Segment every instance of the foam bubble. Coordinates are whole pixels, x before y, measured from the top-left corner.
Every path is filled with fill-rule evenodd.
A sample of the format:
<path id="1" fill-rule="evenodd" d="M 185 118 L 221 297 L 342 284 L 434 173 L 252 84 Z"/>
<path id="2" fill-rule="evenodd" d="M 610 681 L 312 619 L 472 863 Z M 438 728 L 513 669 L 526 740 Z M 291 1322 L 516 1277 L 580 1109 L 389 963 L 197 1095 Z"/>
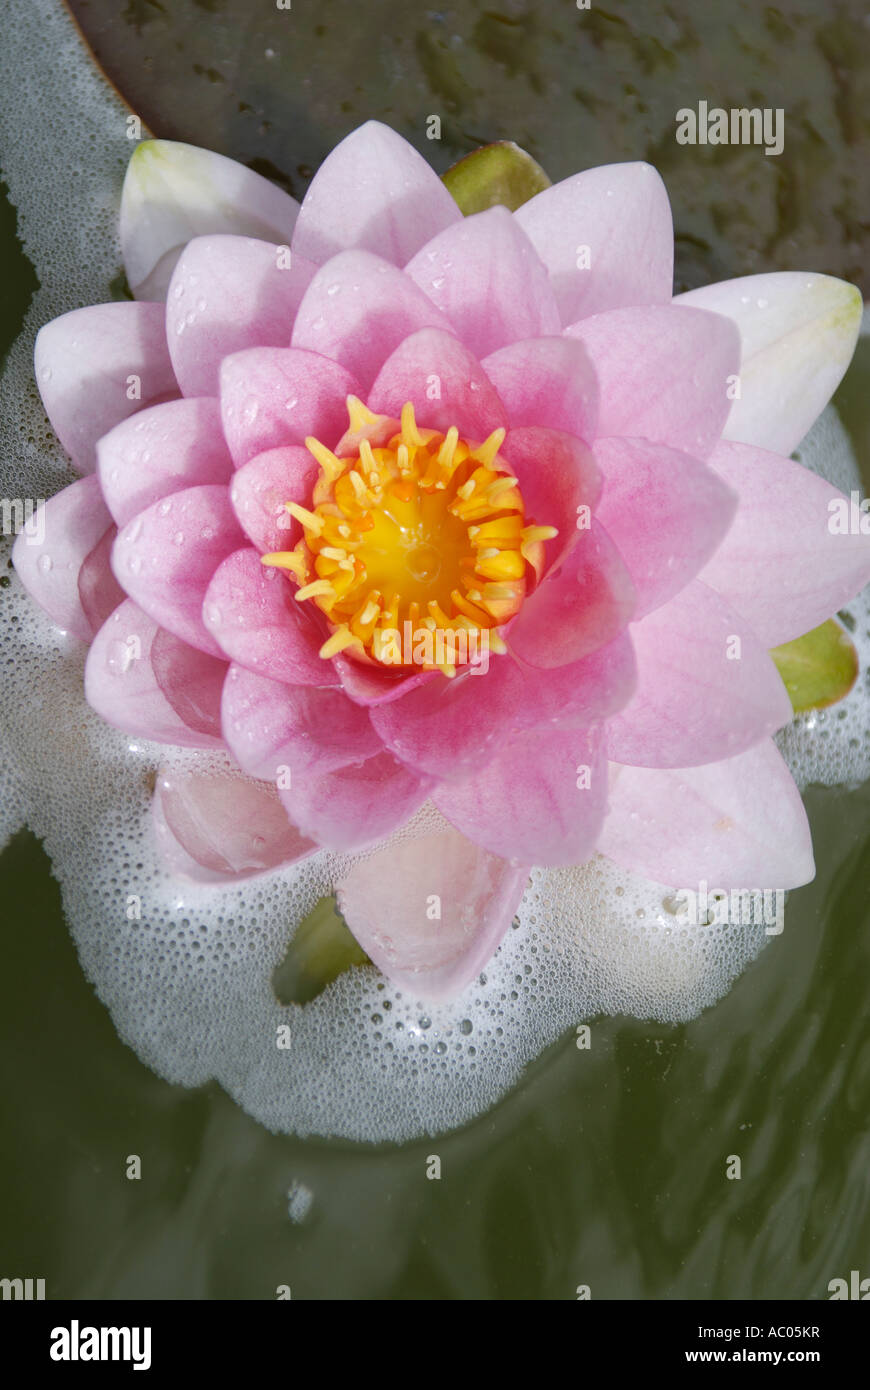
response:
<path id="1" fill-rule="evenodd" d="M 193 885 L 167 876 L 156 857 L 148 806 L 157 765 L 233 774 L 223 756 L 167 749 L 122 735 L 101 722 L 83 702 L 83 647 L 60 633 L 27 598 L 14 574 L 0 593 L 0 699 L 4 744 L 0 791 L 5 832 L 25 822 L 43 839 L 62 889 L 63 903 L 83 966 L 124 1040 L 164 1078 L 193 1087 L 215 1077 L 247 1111 L 271 1129 L 381 1142 L 440 1132 L 478 1115 L 514 1084 L 528 1061 L 583 1019 L 614 1012 L 663 1021 L 687 1020 L 718 999 L 765 942 L 763 926 L 686 926 L 667 911 L 665 890 L 630 876 L 599 857 L 580 869 L 535 871 L 515 923 L 483 975 L 452 1004 L 426 1008 L 385 981 L 373 967 L 348 971 L 306 1006 L 279 1004 L 270 980 L 297 926 L 350 861 L 324 852 L 299 865 L 233 886 Z M 17 405 L 0 423 L 2 486 L 8 496 L 50 495 L 69 477 L 31 382 L 32 339 L 41 323 L 78 304 L 104 300 L 119 262 L 114 218 L 127 156 L 124 110 L 84 56 L 72 25 L 60 7 L 42 13 L 38 27 L 25 0 L 7 0 L 7 52 L 18 77 L 14 101 L 8 86 L 0 101 L 6 132 L 5 170 L 20 217 L 19 232 L 43 282 L 4 372 L 4 399 Z M 858 694 L 844 721 L 833 715 L 826 739 L 807 721 L 786 750 L 794 766 L 820 780 L 857 779 L 866 750 L 851 748 L 851 732 L 867 714 Z M 813 436 L 811 463 L 848 490 L 855 472 L 845 435 L 830 412 Z M 437 811 L 427 806 L 395 838 L 407 838 L 440 823 Z M 294 1188 L 287 1193 L 290 1219 L 302 1219 L 311 1197 Z M 276 1046 L 278 1029 L 290 1024 L 291 1048 Z"/>

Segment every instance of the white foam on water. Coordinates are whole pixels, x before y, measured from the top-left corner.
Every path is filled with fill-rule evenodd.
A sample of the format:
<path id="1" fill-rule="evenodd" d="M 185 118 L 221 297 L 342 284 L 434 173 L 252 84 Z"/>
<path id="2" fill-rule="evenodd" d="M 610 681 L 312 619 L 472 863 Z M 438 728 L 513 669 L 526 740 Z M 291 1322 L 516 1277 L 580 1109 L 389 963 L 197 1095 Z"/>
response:
<path id="1" fill-rule="evenodd" d="M 632 877 L 600 857 L 580 869 L 535 871 L 515 922 L 484 974 L 451 1004 L 426 1008 L 385 981 L 373 967 L 349 970 L 308 1005 L 280 1005 L 270 981 L 296 927 L 350 861 L 328 854 L 234 886 L 198 886 L 166 875 L 156 855 L 148 806 L 157 765 L 232 772 L 224 757 L 149 745 L 104 725 L 83 701 L 83 647 L 54 628 L 11 575 L 0 595 L 0 706 L 4 744 L 0 794 L 6 831 L 26 822 L 46 843 L 82 966 L 123 1038 L 158 1075 L 192 1087 L 215 1077 L 250 1114 L 273 1130 L 382 1142 L 441 1132 L 479 1115 L 516 1082 L 526 1064 L 568 1029 L 603 1012 L 671 1022 L 691 1018 L 718 999 L 766 941 L 763 926 L 688 926 L 665 909 L 663 889 Z M 114 219 L 126 157 L 124 109 L 84 58 L 76 34 L 61 8 L 44 4 L 36 25 L 33 4 L 7 0 L 7 61 L 16 74 L 14 99 L 7 83 L 0 105 L 5 131 L 4 171 L 20 216 L 19 231 L 42 282 L 3 375 L 4 400 L 16 402 L 1 422 L 2 489 L 7 496 L 48 496 L 68 479 L 68 470 L 46 422 L 31 378 L 32 339 L 39 325 L 68 308 L 105 299 L 119 262 Z M 853 781 L 866 775 L 866 746 L 855 733 L 866 714 L 866 693 L 857 693 L 843 718 L 804 723 L 784 740 L 794 769 L 814 780 Z M 830 411 L 814 433 L 807 460 L 848 490 L 855 473 L 844 432 Z M 400 832 L 401 839 L 440 823 L 431 806 Z M 291 1048 L 277 1047 L 278 1029 L 290 1024 Z M 127 915 L 133 899 L 141 903 L 141 917 Z"/>

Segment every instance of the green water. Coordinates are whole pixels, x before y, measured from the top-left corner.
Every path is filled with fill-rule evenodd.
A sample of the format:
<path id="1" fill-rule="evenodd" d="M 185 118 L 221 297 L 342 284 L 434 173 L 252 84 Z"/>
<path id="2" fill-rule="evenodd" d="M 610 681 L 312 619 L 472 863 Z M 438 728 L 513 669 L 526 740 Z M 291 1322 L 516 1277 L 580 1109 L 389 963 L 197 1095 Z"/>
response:
<path id="1" fill-rule="evenodd" d="M 868 1025 L 870 789 L 808 793 L 819 876 L 789 899 L 785 928 L 718 1006 L 688 1025 L 663 1028 L 617 1018 L 593 1022 L 591 1050 L 578 1051 L 572 1034 L 539 1059 L 510 1097 L 460 1133 L 379 1150 L 269 1135 L 214 1086 L 191 1092 L 162 1083 L 121 1042 L 77 964 L 48 863 L 33 837 L 21 833 L 0 860 L 5 958 L 0 984 L 0 1084 L 6 1102 L 0 1158 L 0 1274 L 45 1277 L 48 1297 L 272 1298 L 282 1284 L 297 1298 L 572 1299 L 584 1283 L 595 1298 L 826 1298 L 828 1281 L 855 1268 L 870 1276 L 870 1029 Z M 573 4 L 411 11 L 405 4 L 294 4 L 290 15 L 246 3 L 76 0 L 110 74 L 157 133 L 206 143 L 284 177 L 300 195 L 310 170 L 348 127 L 373 114 L 409 134 L 440 169 L 485 139 L 516 138 L 557 178 L 582 165 L 648 156 L 663 169 L 675 208 L 680 286 L 760 270 L 806 266 L 859 279 L 869 262 L 867 31 L 860 6 L 632 5 L 580 15 Z M 703 99 L 786 107 L 786 151 L 779 162 L 755 150 L 678 152 L 672 138 L 674 108 Z M 14 337 L 34 281 L 1 217 L 7 260 L 3 331 Z M 867 352 L 840 397 L 853 438 L 867 459 Z M 313 1204 L 301 1225 L 289 1218 L 287 1192 L 295 1182 L 311 1190 Z M 444 140 L 434 151 L 423 139 L 426 113 L 443 112 Z M 141 1180 L 125 1177 L 129 1154 L 142 1157 Z M 441 1180 L 427 1179 L 430 1155 L 441 1158 Z M 742 1177 L 725 1176 L 732 1155 L 741 1158 Z"/>
<path id="2" fill-rule="evenodd" d="M 570 1036 L 537 1061 L 513 1095 L 461 1132 L 413 1144 L 376 1149 L 271 1136 L 213 1086 L 192 1092 L 160 1082 L 122 1045 L 79 969 L 45 859 L 33 837 L 20 835 L 0 861 L 0 894 L 8 909 L 0 1016 L 0 1073 L 7 1110 L 0 1179 L 7 1200 L 2 1239 L 4 1268 L 46 1276 L 48 1297 L 269 1298 L 285 1283 L 297 1299 L 571 1299 L 581 1283 L 597 1298 L 825 1298 L 829 1279 L 868 1267 L 870 1224 L 867 1117 L 870 1106 L 870 1036 L 865 998 L 870 956 L 867 910 L 869 789 L 856 793 L 814 791 L 809 800 L 820 871 L 815 882 L 790 897 L 784 934 L 773 941 L 719 1005 L 688 1025 L 667 1028 L 618 1019 L 595 1021 L 588 1052 Z M 301 1225 L 289 1219 L 287 1192 L 295 1181 L 310 1189 L 314 1201 Z M 142 1179 L 125 1178 L 129 1154 L 142 1157 Z M 441 1157 L 441 1180 L 426 1177 L 431 1155 Z M 740 1180 L 725 1177 L 731 1155 L 741 1158 Z"/>

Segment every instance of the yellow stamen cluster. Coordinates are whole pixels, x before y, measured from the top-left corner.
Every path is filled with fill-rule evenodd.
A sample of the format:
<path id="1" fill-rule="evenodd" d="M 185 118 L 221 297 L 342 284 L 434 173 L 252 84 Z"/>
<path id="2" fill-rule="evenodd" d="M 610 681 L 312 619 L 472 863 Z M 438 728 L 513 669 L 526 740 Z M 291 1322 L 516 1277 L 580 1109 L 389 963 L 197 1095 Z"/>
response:
<path id="1" fill-rule="evenodd" d="M 313 602 L 325 615 L 333 630 L 319 654 L 326 659 L 343 651 L 364 661 L 395 665 L 395 653 L 385 654 L 388 635 L 404 631 L 413 641 L 439 631 L 439 658 L 422 666 L 453 675 L 470 647 L 484 632 L 489 651 L 504 652 L 504 644 L 496 629 L 516 614 L 526 594 L 529 567 L 540 574 L 544 542 L 558 534 L 552 526 L 526 525 L 520 486 L 499 454 L 505 431 L 497 430 L 481 444 L 466 443 L 452 426 L 446 434 L 418 427 L 412 403 L 404 406 L 400 423 L 374 414 L 352 395 L 347 402 L 350 427 L 339 447 L 348 454 L 341 457 L 312 437 L 305 443 L 321 469 L 308 507 L 289 501 L 286 509 L 302 525 L 303 537 L 293 549 L 262 556 L 263 563 L 288 570 L 297 582 L 296 600 Z"/>

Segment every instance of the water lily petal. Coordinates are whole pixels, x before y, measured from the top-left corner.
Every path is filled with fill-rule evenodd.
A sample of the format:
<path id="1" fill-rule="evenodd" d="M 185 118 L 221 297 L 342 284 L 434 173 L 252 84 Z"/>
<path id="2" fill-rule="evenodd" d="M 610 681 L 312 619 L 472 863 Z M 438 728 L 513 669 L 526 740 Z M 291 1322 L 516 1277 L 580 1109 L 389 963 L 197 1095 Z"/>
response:
<path id="1" fill-rule="evenodd" d="M 341 364 L 358 379 L 364 389 L 369 388 L 387 356 L 413 332 L 428 327 L 451 331 L 451 323 L 408 276 L 387 261 L 364 251 L 349 251 L 333 258 L 314 275 L 299 308 L 291 338 L 292 347 L 316 352 Z"/>
<path id="2" fill-rule="evenodd" d="M 351 868 L 336 885 L 336 897 L 344 918 L 371 959 L 389 979 L 421 1000 L 440 1001 L 453 997 L 480 972 L 499 945 L 522 899 L 528 873 L 477 847 L 453 829 L 388 846 Z M 431 919 L 433 896 L 438 898 L 438 917 Z"/>
<path id="3" fill-rule="evenodd" d="M 593 517 L 589 529 L 578 532 L 572 549 L 560 565 L 526 601 L 509 630 L 508 641 L 512 651 L 530 665 L 548 669 L 574 662 L 612 641 L 625 627 L 634 612 L 636 597 L 631 578 L 616 548 L 603 527 Z"/>
<path id="4" fill-rule="evenodd" d="M 110 428 L 149 404 L 178 392 L 166 342 L 163 307 L 159 304 L 116 302 L 76 309 L 47 323 L 38 333 L 34 353 L 35 374 L 46 411 L 57 436 L 80 473 L 91 473 L 96 465 L 96 443 Z"/>
<path id="5" fill-rule="evenodd" d="M 321 776 L 350 764 L 360 764 L 382 751 L 382 744 L 365 711 L 352 703 L 340 690 L 291 685 L 256 673 L 233 663 L 224 686 L 222 701 L 223 736 L 240 766 L 250 775 L 274 782 Z"/>
<path id="6" fill-rule="evenodd" d="M 226 482 L 233 473 L 233 465 L 222 433 L 218 401 L 212 398 L 175 400 L 147 408 L 117 425 L 99 440 L 97 447 L 97 470 L 104 498 L 117 524 L 123 527 L 140 512 L 169 494 L 195 485 Z"/>
<path id="7" fill-rule="evenodd" d="M 739 371 L 739 397 L 733 400 L 723 437 L 788 455 L 802 439 L 830 399 L 851 360 L 859 332 L 863 308 L 861 293 L 852 285 L 833 277 L 802 272 L 778 272 L 733 279 L 679 295 L 674 303 L 710 310 L 729 317 L 738 327 L 743 351 Z"/>
<path id="8" fill-rule="evenodd" d="M 447 780 L 465 779 L 495 754 L 513 723 L 523 683 L 512 662 L 502 656 L 489 659 L 488 665 L 460 672 L 452 680 L 439 674 L 436 679 L 404 694 L 400 699 L 371 708 L 371 723 L 386 746 L 413 769 Z"/>
<path id="9" fill-rule="evenodd" d="M 669 602 L 630 627 L 638 664 L 638 690 L 628 708 L 607 723 L 608 755 L 612 761 L 648 767 L 683 768 L 732 757 L 768 737 L 792 719 L 789 697 L 769 654 L 747 623 L 715 592 L 695 579 Z"/>
<path id="10" fill-rule="evenodd" d="M 309 451 L 298 444 L 269 450 L 257 456 L 234 473 L 230 488 L 230 497 L 240 524 L 261 553 L 292 549 L 303 534 L 301 524 L 286 510 L 287 501 L 309 504 L 313 486 L 320 474 L 320 468 Z"/>
<path id="11" fill-rule="evenodd" d="M 290 789 L 279 788 L 279 795 L 291 819 L 322 847 L 341 852 L 357 850 L 374 843 L 408 820 L 427 798 L 432 782 L 419 778 L 386 751 L 382 751 L 360 764 L 351 764 L 323 774 L 297 778 Z"/>
<path id="12" fill-rule="evenodd" d="M 404 404 L 409 401 L 414 404 L 418 425 L 445 432 L 454 424 L 465 439 L 481 442 L 495 429 L 508 425 L 505 409 L 477 358 L 452 334 L 429 327 L 412 334 L 391 354 L 382 367 L 369 393 L 368 404 L 373 411 L 399 418 Z"/>
<path id="13" fill-rule="evenodd" d="M 18 534 L 12 552 L 14 566 L 25 588 L 57 625 L 85 641 L 90 641 L 94 631 L 89 615 L 83 606 L 79 586 L 80 571 L 87 558 L 112 526 L 112 518 L 103 502 L 97 478 L 90 476 L 75 482 L 35 509 Z"/>
<path id="14" fill-rule="evenodd" d="M 365 708 L 370 708 L 402 698 L 408 692 L 435 679 L 438 673 L 432 671 L 417 671 L 410 675 L 400 675 L 385 667 L 363 663 L 339 653 L 333 660 L 343 690 L 353 702 Z"/>
<path id="15" fill-rule="evenodd" d="M 224 654 L 203 623 L 202 612 L 203 597 L 218 566 L 244 539 L 224 486 L 204 485 L 183 490 L 153 505 L 138 515 L 120 531 L 113 548 L 112 563 L 115 574 L 127 593 L 159 624 L 202 651 L 218 657 Z"/>
<path id="16" fill-rule="evenodd" d="M 201 652 L 163 629 L 131 600 L 125 600 L 108 618 L 90 646 L 85 668 L 85 696 L 102 719 L 127 733 L 163 743 L 206 748 L 221 745 L 220 696 L 228 664 Z"/>
<path id="17" fill-rule="evenodd" d="M 230 158 L 187 144 L 166 140 L 147 140 L 136 146 L 128 166 L 121 196 L 120 223 L 121 246 L 128 282 L 138 299 L 163 299 L 179 254 L 191 238 L 220 233 L 256 237 L 288 245 L 298 213 L 298 202 L 274 184 Z"/>
<path id="18" fill-rule="evenodd" d="M 617 547 L 629 571 L 638 596 L 635 620 L 668 601 L 695 577 L 723 540 L 737 507 L 737 497 L 714 470 L 689 455 L 646 439 L 598 439 L 594 451 L 604 479 L 604 490 L 595 514 Z"/>
<path id="19" fill-rule="evenodd" d="M 488 662 L 451 679 L 438 675 L 428 684 L 406 692 L 401 699 L 370 709 L 371 722 L 387 747 L 412 768 L 448 782 L 467 778 L 499 752 L 511 732 L 538 727 L 582 728 L 620 710 L 629 700 L 636 686 L 636 670 L 631 640 L 624 634 L 597 652 L 560 668 L 543 671 L 506 656 L 489 656 Z"/>
<path id="20" fill-rule="evenodd" d="M 607 165 L 583 171 L 539 193 L 513 214 L 532 242 L 548 270 L 564 326 L 601 311 L 627 306 L 667 303 L 673 291 L 673 225 L 667 192 L 659 173 L 649 164 L 639 162 Z"/>
<path id="21" fill-rule="evenodd" d="M 598 413 L 598 385 L 595 372 L 583 346 L 565 337 L 542 337 L 515 343 L 485 358 L 482 366 L 506 406 L 511 426 L 545 426 L 591 441 L 596 432 Z"/>
<path id="22" fill-rule="evenodd" d="M 558 865 L 582 863 L 593 852 L 607 803 L 607 768 L 600 729 L 539 729 L 513 735 L 494 758 L 466 782 L 440 784 L 431 797 L 440 811 L 457 828 L 477 844 L 516 863 Z"/>
<path id="23" fill-rule="evenodd" d="M 598 433 L 601 437 L 614 436 L 642 437 L 660 442 L 704 459 L 718 440 L 731 404 L 726 392 L 739 367 L 739 334 L 730 319 L 698 309 L 673 304 L 611 310 L 571 325 L 565 332 L 585 345 L 597 375 L 600 394 Z"/>
<path id="24" fill-rule="evenodd" d="M 152 807 L 158 845 L 170 871 L 206 882 L 235 881 L 297 861 L 315 852 L 318 847 L 291 824 L 273 786 L 245 778 L 159 769 Z"/>
<path id="25" fill-rule="evenodd" d="M 92 634 L 96 633 L 117 606 L 127 597 L 116 579 L 111 567 L 111 554 L 118 529 L 112 524 L 84 559 L 79 570 L 77 585 L 81 607 L 88 621 Z"/>
<path id="26" fill-rule="evenodd" d="M 453 199 L 426 161 L 401 136 L 379 122 L 369 121 L 348 135 L 327 157 L 314 177 L 301 207 L 292 248 L 319 265 L 343 250 L 358 248 L 372 252 L 402 267 L 424 243 L 462 216 Z"/>
<path id="27" fill-rule="evenodd" d="M 500 454 L 519 481 L 525 505 L 525 517 L 529 523 L 556 527 L 558 535 L 545 543 L 548 569 L 556 564 L 574 544 L 578 528 L 583 526 L 584 508 L 591 509 L 596 506 L 601 490 L 600 474 L 592 451 L 575 436 L 553 429 L 536 426 L 509 429 Z"/>
<path id="28" fill-rule="evenodd" d="M 296 312 L 317 267 L 298 255 L 292 256 L 288 247 L 246 237 L 232 236 L 197 237 L 184 248 L 171 280 L 166 303 L 166 333 L 173 366 L 184 396 L 216 396 L 219 385 L 219 368 L 223 357 L 250 347 L 289 346 Z"/>
<path id="29" fill-rule="evenodd" d="M 709 462 L 740 497 L 738 513 L 722 544 L 699 576 L 748 620 L 764 645 L 770 648 L 791 641 L 821 624 L 870 583 L 870 516 L 822 478 L 793 461 L 748 445 L 724 442 L 715 448 Z"/>
<path id="30" fill-rule="evenodd" d="M 471 351 L 480 358 L 518 340 L 560 332 L 560 318 L 547 273 L 527 236 L 506 208 L 495 207 L 455 223 L 424 246 L 405 268 L 405 272 L 440 310 Z"/>
<path id="31" fill-rule="evenodd" d="M 292 684 L 337 685 L 338 677 L 330 661 L 321 659 L 318 652 L 327 635 L 326 627 L 318 625 L 305 608 L 295 600 L 295 588 L 281 572 L 261 564 L 259 551 L 249 547 L 235 551 L 223 560 L 210 578 L 202 609 L 205 626 L 221 651 L 232 660 L 274 679 Z"/>
<path id="32" fill-rule="evenodd" d="M 251 348 L 224 359 L 220 372 L 220 400 L 224 433 L 236 468 L 242 466 L 256 455 L 287 444 L 302 444 L 310 434 L 332 448 L 347 429 L 346 397 L 360 394 L 362 389 L 356 379 L 340 365 L 315 353 L 293 348 Z"/>
<path id="33" fill-rule="evenodd" d="M 775 744 L 767 739 L 747 751 L 710 765 L 669 771 L 632 767 L 612 767 L 608 813 L 598 842 L 600 851 L 630 870 L 667 886 L 693 888 L 704 878 L 711 888 L 760 889 L 795 887 L 810 881 L 815 874 L 809 826 L 801 797 Z"/>

